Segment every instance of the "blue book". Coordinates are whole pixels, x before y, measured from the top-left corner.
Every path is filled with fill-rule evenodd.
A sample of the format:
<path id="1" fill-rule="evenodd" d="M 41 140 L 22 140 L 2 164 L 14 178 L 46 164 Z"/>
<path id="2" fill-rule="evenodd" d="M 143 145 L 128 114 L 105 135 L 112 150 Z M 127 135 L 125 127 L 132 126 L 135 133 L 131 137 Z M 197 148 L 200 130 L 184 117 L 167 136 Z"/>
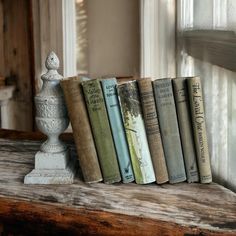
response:
<path id="1" fill-rule="evenodd" d="M 119 103 L 117 95 L 117 89 L 116 91 L 117 82 L 115 78 L 111 78 L 109 79 L 105 79 L 101 80 L 102 87 L 106 106 L 110 124 L 114 141 L 115 147 L 117 153 L 118 161 L 122 178 L 123 183 L 133 182 L 134 178 L 130 157 L 129 150 L 124 129 Z"/>

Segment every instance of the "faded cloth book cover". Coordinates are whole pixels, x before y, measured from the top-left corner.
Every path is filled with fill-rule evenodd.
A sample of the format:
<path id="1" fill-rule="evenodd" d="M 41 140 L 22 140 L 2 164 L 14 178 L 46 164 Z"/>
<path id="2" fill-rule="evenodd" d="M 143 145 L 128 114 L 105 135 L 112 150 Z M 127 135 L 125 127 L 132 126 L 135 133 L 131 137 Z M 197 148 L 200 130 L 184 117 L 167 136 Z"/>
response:
<path id="1" fill-rule="evenodd" d="M 186 180 L 186 176 L 184 163 L 181 144 L 179 133 L 176 110 L 175 105 L 174 99 L 171 78 L 167 78 L 165 79 L 158 79 L 153 82 L 155 98 L 160 127 L 164 150 L 167 166 L 169 178 L 169 183 L 174 183 L 181 182 Z"/>
<path id="2" fill-rule="evenodd" d="M 189 105 L 189 101 L 187 87 L 187 83 L 186 78 L 182 77 L 183 78 L 177 78 L 172 80 L 175 100 L 176 104 L 177 113 L 178 121 L 183 152 L 187 177 L 187 181 L 190 183 L 191 182 L 197 182 L 199 181 L 199 177 L 196 157 L 196 153 L 194 144 L 193 131 L 191 121 L 191 117 Z"/>
<path id="3" fill-rule="evenodd" d="M 136 81 L 125 83 L 117 86 L 118 93 L 121 106 L 122 115 L 126 134 L 130 152 L 131 160 L 134 172 L 135 178 L 137 184 L 145 184 L 153 182 L 156 180 L 149 149 L 142 114 L 137 85 Z"/>
<path id="4" fill-rule="evenodd" d="M 71 123 L 72 126 L 74 139 L 78 156 L 79 162 L 84 179 L 84 181 L 89 183 L 102 181 L 102 176 L 99 164 L 95 146 L 89 122 L 89 120 L 83 95 L 81 86 L 82 78 L 78 77 L 72 77 L 61 80 L 60 84 L 63 90 L 66 103 Z"/>
<path id="5" fill-rule="evenodd" d="M 204 105 L 203 98 L 201 82 L 200 77 L 193 77 L 187 79 L 189 95 L 190 105 L 192 118 L 192 122 L 194 131 L 194 138 L 197 156 L 198 164 L 200 175 L 200 179 L 201 183 L 208 183 L 212 182 L 212 176 L 210 163 L 210 159 L 208 147 L 206 128 L 205 119 Z"/>
<path id="6" fill-rule="evenodd" d="M 150 151 L 156 178 L 156 182 L 159 184 L 164 183 L 168 181 L 168 174 L 166 164 L 160 132 L 159 125 L 156 109 L 154 96 L 152 84 L 152 78 L 140 78 L 137 80 L 140 94 L 140 99 L 141 101 L 144 120 L 149 146 Z"/>
<path id="7" fill-rule="evenodd" d="M 102 79 L 101 82 L 105 101 L 109 120 L 115 146 L 122 179 L 123 182 L 126 183 L 134 181 L 134 177 L 131 163 L 129 151 L 127 142 L 124 129 L 119 103 L 117 95 L 117 91 L 116 89 L 117 83 L 116 78 L 111 78 L 109 79 Z"/>
<path id="8" fill-rule="evenodd" d="M 95 142 L 96 147 L 99 159 L 104 181 L 106 183 L 110 183 L 119 182 L 121 179 L 119 168 L 117 160 L 116 153 L 114 145 L 110 127 L 106 109 L 102 90 L 99 79 L 91 80 L 82 82 L 82 85 L 84 93 L 88 111 L 90 121 Z"/>

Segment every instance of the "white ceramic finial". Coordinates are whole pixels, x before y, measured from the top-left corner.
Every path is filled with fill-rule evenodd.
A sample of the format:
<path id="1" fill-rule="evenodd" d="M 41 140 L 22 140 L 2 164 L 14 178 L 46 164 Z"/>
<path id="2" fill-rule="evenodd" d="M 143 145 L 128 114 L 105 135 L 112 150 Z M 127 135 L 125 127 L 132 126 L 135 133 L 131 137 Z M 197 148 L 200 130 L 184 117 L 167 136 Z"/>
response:
<path id="1" fill-rule="evenodd" d="M 68 126 L 69 120 L 62 90 L 60 86 L 60 81 L 62 77 L 57 71 L 59 68 L 59 60 L 55 53 L 52 52 L 47 56 L 45 64 L 48 70 L 47 73 L 42 75 L 43 85 L 41 91 L 35 96 L 36 122 L 37 126 L 40 131 L 47 135 L 48 139 L 41 145 L 40 149 L 35 156 L 35 167 L 24 179 L 24 183 L 29 184 L 68 184 L 73 183 L 75 172 L 76 159 L 70 157 L 70 153 L 68 148 L 58 137 Z"/>
<path id="2" fill-rule="evenodd" d="M 60 65 L 59 59 L 55 53 L 52 50 L 48 55 L 46 59 L 45 65 L 48 70 L 58 70 L 59 68 L 59 63 Z"/>

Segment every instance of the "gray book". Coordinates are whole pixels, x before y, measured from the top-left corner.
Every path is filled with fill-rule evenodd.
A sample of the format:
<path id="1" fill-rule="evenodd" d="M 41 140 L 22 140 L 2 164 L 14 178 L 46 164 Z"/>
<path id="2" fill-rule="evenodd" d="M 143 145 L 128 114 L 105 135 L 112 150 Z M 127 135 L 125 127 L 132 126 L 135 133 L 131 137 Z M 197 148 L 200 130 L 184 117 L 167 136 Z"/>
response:
<path id="1" fill-rule="evenodd" d="M 184 163 L 179 132 L 177 117 L 174 99 L 171 78 L 166 78 L 164 79 L 158 79 L 153 82 L 154 92 L 158 115 L 160 127 L 164 150 L 167 166 L 169 178 L 169 183 L 176 183 L 181 182 L 186 180 L 186 176 Z"/>
<path id="2" fill-rule="evenodd" d="M 197 182 L 199 181 L 199 177 L 197 164 L 196 159 L 196 153 L 194 144 L 193 131 L 191 121 L 191 116 L 189 106 L 189 102 L 188 95 L 186 78 L 184 77 L 180 77 L 182 78 L 177 78 L 172 80 L 175 100 L 178 120 L 179 127 L 183 153 L 185 165 L 186 172 L 187 176 L 187 180 L 190 184 L 192 182 Z"/>

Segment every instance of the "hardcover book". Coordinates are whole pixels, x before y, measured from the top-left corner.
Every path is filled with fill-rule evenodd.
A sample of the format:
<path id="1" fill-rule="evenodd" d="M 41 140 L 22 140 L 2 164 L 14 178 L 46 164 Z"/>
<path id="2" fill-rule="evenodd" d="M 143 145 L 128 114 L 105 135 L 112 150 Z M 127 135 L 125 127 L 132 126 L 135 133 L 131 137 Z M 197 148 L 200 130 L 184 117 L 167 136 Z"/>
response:
<path id="1" fill-rule="evenodd" d="M 149 149 L 141 110 L 141 103 L 140 105 L 138 90 L 136 81 L 125 83 L 117 86 L 121 107 L 122 114 L 125 130 L 130 152 L 131 160 L 134 172 L 135 178 L 137 184 L 145 184 L 153 182 L 156 180 Z"/>
<path id="2" fill-rule="evenodd" d="M 121 179 L 117 158 L 112 136 L 108 118 L 104 99 L 102 90 L 99 79 L 91 80 L 82 82 L 82 85 L 84 93 L 88 111 L 91 126 L 99 159 L 104 181 L 106 183 L 112 183 L 119 182 Z"/>
<path id="3" fill-rule="evenodd" d="M 118 159 L 118 163 L 119 163 L 122 180 L 125 183 L 131 182 L 135 179 L 134 178 L 130 157 L 129 151 L 126 139 L 123 123 L 116 89 L 117 83 L 116 78 L 112 78 L 108 79 L 102 79 L 101 82 L 105 101 L 109 119 L 110 125 L 112 132 L 114 142 Z"/>
<path id="4" fill-rule="evenodd" d="M 158 119 L 156 109 L 154 96 L 151 78 L 140 78 L 137 80 L 140 94 L 140 99 L 141 101 L 144 120 L 149 146 L 150 151 L 156 178 L 156 182 L 159 184 L 164 183 L 168 181 L 168 174 L 166 164 L 160 132 Z"/>
<path id="5" fill-rule="evenodd" d="M 198 165 L 200 174 L 200 179 L 201 183 L 208 183 L 212 182 L 212 175 L 211 170 L 209 153 L 208 146 L 206 130 L 205 117 L 203 98 L 201 82 L 200 77 L 193 77 L 187 79 L 189 95 L 190 105 L 192 117 L 192 121 L 194 132 L 194 138 L 197 156 Z"/>
<path id="6" fill-rule="evenodd" d="M 173 94 L 172 83 L 170 77 L 165 79 L 158 79 L 153 82 L 155 98 L 160 127 L 164 150 L 167 166 L 169 178 L 169 183 L 174 183 L 181 182 L 186 180 L 186 176 L 184 163 L 181 145 L 178 126 L 177 119 L 175 104 Z"/>
<path id="7" fill-rule="evenodd" d="M 190 112 L 188 95 L 186 78 L 182 77 L 183 78 L 177 78 L 172 80 L 175 100 L 176 104 L 177 114 L 180 133 L 181 140 L 184 159 L 185 163 L 185 167 L 187 176 L 187 181 L 190 182 L 197 182 L 199 181 L 199 177 L 196 158 L 196 153 L 194 144 L 193 131 L 191 121 L 191 116 Z"/>
<path id="8" fill-rule="evenodd" d="M 84 79 L 80 77 L 69 77 L 60 81 L 61 88 L 62 87 L 67 107 L 72 127 L 75 144 L 81 169 L 85 182 L 89 183 L 102 181 L 102 176 L 99 164 L 95 146 L 90 126 L 85 103 L 81 86 L 81 83 Z"/>

